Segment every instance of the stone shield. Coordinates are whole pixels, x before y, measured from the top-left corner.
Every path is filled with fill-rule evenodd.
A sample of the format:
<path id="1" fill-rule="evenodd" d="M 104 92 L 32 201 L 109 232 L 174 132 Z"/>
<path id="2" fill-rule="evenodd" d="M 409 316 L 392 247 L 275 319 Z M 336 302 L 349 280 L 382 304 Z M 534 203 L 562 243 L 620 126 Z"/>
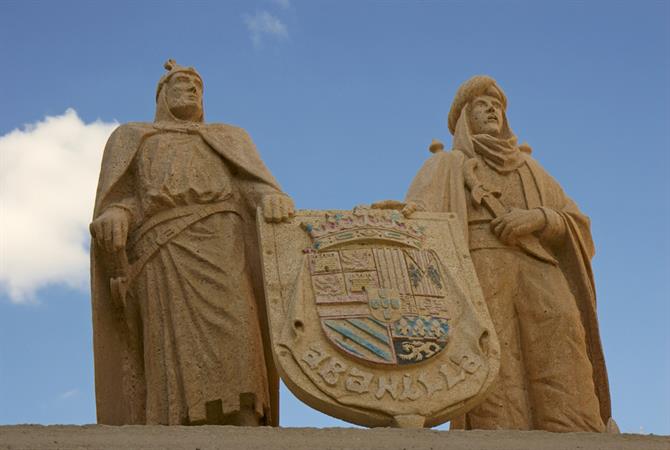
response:
<path id="1" fill-rule="evenodd" d="M 284 382 L 305 403 L 332 416 L 364 426 L 435 426 L 471 408 L 482 400 L 497 374 L 499 365 L 499 346 L 456 216 L 448 213 L 415 213 L 410 220 L 395 211 L 356 208 L 352 211 L 299 211 L 291 222 L 276 224 L 258 220 L 267 306 L 275 363 Z"/>

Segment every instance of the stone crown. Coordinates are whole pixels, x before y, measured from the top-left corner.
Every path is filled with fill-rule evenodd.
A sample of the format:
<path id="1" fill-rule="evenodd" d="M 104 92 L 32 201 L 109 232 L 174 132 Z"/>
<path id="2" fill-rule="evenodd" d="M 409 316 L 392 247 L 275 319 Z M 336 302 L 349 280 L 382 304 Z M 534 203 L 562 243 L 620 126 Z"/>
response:
<path id="1" fill-rule="evenodd" d="M 318 250 L 346 243 L 370 241 L 391 241 L 419 248 L 421 247 L 425 236 L 422 228 L 407 223 L 401 213 L 396 211 L 373 210 L 365 208 L 355 208 L 352 213 L 326 213 L 325 219 L 314 223 L 304 222 L 300 225 L 312 238 L 314 249 Z"/>

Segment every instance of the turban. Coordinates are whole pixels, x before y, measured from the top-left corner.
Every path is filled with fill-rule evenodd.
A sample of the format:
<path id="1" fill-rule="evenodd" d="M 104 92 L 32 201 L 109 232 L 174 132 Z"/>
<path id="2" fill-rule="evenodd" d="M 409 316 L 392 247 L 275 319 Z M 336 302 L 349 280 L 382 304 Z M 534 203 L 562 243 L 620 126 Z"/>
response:
<path id="1" fill-rule="evenodd" d="M 457 92 L 450 111 L 448 119 L 449 128 L 453 136 L 453 148 L 462 151 L 466 156 L 471 157 L 479 154 L 488 165 L 499 173 L 507 173 L 516 169 L 525 161 L 520 152 L 530 153 L 530 148 L 527 144 L 517 145 L 517 138 L 510 129 L 505 112 L 507 105 L 507 99 L 504 93 L 493 78 L 481 75 L 473 77 L 461 85 Z M 492 136 L 485 133 L 473 134 L 468 120 L 470 109 L 469 105 L 472 100 L 481 95 L 488 95 L 499 99 L 503 107 L 502 116 L 502 122 L 499 135 Z"/>
<path id="2" fill-rule="evenodd" d="M 502 90 L 493 78 L 485 75 L 477 75 L 464 82 L 459 88 L 453 101 L 448 117 L 448 126 L 452 136 L 455 132 L 457 123 L 462 111 L 463 107 L 469 103 L 473 99 L 478 96 L 485 95 L 493 95 L 501 101 L 504 111 L 507 107 L 507 98 Z"/>

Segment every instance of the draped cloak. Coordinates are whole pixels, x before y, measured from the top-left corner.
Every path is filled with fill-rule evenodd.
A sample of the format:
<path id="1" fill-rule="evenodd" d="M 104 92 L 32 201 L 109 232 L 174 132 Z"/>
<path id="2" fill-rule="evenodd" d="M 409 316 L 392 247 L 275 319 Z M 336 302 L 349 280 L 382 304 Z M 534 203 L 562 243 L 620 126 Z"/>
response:
<path id="1" fill-rule="evenodd" d="M 595 252 L 590 230 L 590 221 L 565 194 L 557 182 L 527 153 L 522 153 L 539 193 L 539 198 L 535 195 L 526 195 L 528 209 L 544 207 L 554 210 L 565 223 L 565 238 L 555 245 L 550 241 L 542 242 L 558 262 L 559 267 L 563 273 L 576 300 L 586 335 L 587 353 L 592 365 L 594 385 L 599 402 L 601 415 L 604 424 L 608 424 L 611 417 L 611 406 L 608 380 L 597 319 L 594 280 L 590 261 Z M 461 222 L 466 242 L 468 242 L 468 210 L 466 202 L 471 197 L 465 186 L 463 167 L 465 161 L 474 155 L 469 138 L 466 107 L 462 111 L 454 138 L 454 149 L 450 151 L 438 151 L 427 160 L 414 179 L 406 195 L 406 202 L 414 202 L 427 211 L 454 212 Z M 463 428 L 466 424 L 464 418 L 452 420 L 452 428 Z M 506 118 L 504 118 L 504 129 L 508 129 Z"/>
<path id="2" fill-rule="evenodd" d="M 197 124 L 180 128 L 179 124 L 157 122 L 155 123 L 131 123 L 120 126 L 112 133 L 105 147 L 96 197 L 93 219 L 97 218 L 110 206 L 126 197 L 134 195 L 131 170 L 133 160 L 146 139 L 156 134 L 175 130 L 197 135 L 238 174 L 235 178 L 244 203 L 242 213 L 245 225 L 244 242 L 253 285 L 263 344 L 264 358 L 269 386 L 270 406 L 266 419 L 268 424 L 278 426 L 278 390 L 279 380 L 272 358 L 260 268 L 255 220 L 255 209 L 264 194 L 283 192 L 260 158 L 251 140 L 245 131 L 240 128 L 223 124 Z M 114 425 L 142 423 L 142 413 L 146 383 L 137 364 L 142 358 L 135 336 L 129 331 L 124 311 L 112 302 L 109 282 L 112 270 L 104 253 L 92 243 L 91 248 L 91 270 L 96 398 L 98 423 Z"/>

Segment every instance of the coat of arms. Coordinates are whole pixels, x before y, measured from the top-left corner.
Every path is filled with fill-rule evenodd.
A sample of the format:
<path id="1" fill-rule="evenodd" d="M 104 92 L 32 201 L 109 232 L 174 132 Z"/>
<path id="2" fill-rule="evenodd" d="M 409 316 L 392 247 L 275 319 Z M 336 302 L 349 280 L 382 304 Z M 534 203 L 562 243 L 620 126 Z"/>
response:
<path id="1" fill-rule="evenodd" d="M 301 211 L 290 224 L 270 224 L 259 220 L 264 278 L 275 360 L 282 378 L 297 396 L 310 405 L 338 418 L 367 426 L 434 426 L 471 407 L 481 399 L 497 373 L 499 361 L 498 343 L 457 221 L 451 213 L 417 213 L 416 218 L 406 219 L 396 211 L 358 208 L 352 211 Z"/>

